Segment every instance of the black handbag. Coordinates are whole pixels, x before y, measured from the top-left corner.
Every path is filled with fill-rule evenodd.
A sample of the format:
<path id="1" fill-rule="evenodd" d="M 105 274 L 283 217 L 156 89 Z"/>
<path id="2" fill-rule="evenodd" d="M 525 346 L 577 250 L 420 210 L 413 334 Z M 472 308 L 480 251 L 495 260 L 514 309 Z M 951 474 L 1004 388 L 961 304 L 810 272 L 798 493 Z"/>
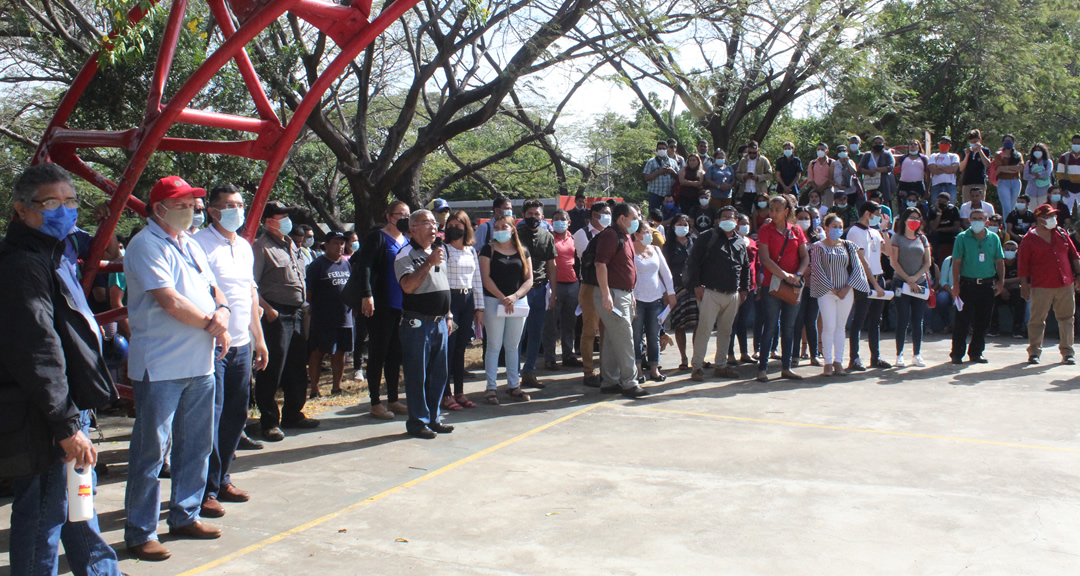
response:
<path id="1" fill-rule="evenodd" d="M 18 478 L 36 475 L 45 471 L 58 455 L 56 444 L 44 413 L 31 403 L 29 396 L 19 386 L 0 386 L 0 478 Z"/>

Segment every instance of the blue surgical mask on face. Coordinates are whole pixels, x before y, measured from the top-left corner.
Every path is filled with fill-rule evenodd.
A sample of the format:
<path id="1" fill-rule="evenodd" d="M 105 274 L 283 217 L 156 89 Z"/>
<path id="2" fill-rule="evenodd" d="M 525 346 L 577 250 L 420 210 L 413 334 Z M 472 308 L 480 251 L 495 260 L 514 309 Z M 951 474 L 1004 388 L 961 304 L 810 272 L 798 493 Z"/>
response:
<path id="1" fill-rule="evenodd" d="M 699 205 L 703 207 L 708 205 L 710 200 L 709 198 L 699 198 Z"/>
<path id="2" fill-rule="evenodd" d="M 245 214 L 243 208 L 230 208 L 220 210 L 220 216 L 218 223 L 221 227 L 233 233 L 243 225 Z"/>
<path id="3" fill-rule="evenodd" d="M 689 233 L 689 226 L 675 226 L 674 228 L 675 232 L 678 237 L 686 237 Z"/>
<path id="4" fill-rule="evenodd" d="M 41 226 L 38 230 L 43 233 L 58 239 L 63 239 L 70 235 L 74 229 L 77 220 L 78 210 L 61 205 L 53 210 L 45 210 L 41 211 L 43 222 Z"/>
<path id="5" fill-rule="evenodd" d="M 354 242 L 351 242 L 349 247 L 351 252 L 355 252 L 359 250 L 361 244 L 357 241 L 352 241 Z M 306 242 L 305 240 L 305 244 L 306 246 Z"/>
<path id="6" fill-rule="evenodd" d="M 513 211 L 512 209 L 508 209 L 503 211 L 503 216 L 512 218 L 514 216 Z"/>
<path id="7" fill-rule="evenodd" d="M 555 232 L 561 233 L 566 231 L 568 227 L 567 221 L 563 220 L 553 220 L 552 225 Z"/>
<path id="8" fill-rule="evenodd" d="M 1004 255 L 1006 259 L 1010 259 L 1010 260 L 1015 258 L 1017 254 L 1017 251 L 1004 251 Z"/>
<path id="9" fill-rule="evenodd" d="M 628 233 L 632 234 L 637 232 L 640 224 L 639 220 L 635 219 L 636 220 L 632 220 L 627 229 Z"/>
<path id="10" fill-rule="evenodd" d="M 204 224 L 205 220 L 205 211 L 200 212 L 196 211 L 193 216 L 192 225 L 193 228 L 200 228 Z"/>
<path id="11" fill-rule="evenodd" d="M 669 210 L 675 209 L 674 208 L 674 202 L 665 202 L 663 205 L 664 209 Z"/>
<path id="12" fill-rule="evenodd" d="M 1050 197 L 1051 202 L 1055 204 L 1060 202 L 1061 200 L 1061 195 L 1059 194 L 1052 194 Z"/>
<path id="13" fill-rule="evenodd" d="M 600 226 L 605 228 L 611 225 L 612 218 L 610 214 L 602 214 L 599 219 Z"/>
<path id="14" fill-rule="evenodd" d="M 730 220 L 719 220 L 719 228 L 725 232 L 730 232 L 734 230 L 737 226 L 737 222 Z"/>
<path id="15" fill-rule="evenodd" d="M 879 226 L 882 220 L 883 219 L 879 216 L 871 216 L 869 220 L 869 226 L 871 227 L 875 227 Z"/>
<path id="16" fill-rule="evenodd" d="M 759 209 L 765 209 L 768 204 L 767 202 L 763 201 L 758 201 L 756 204 Z"/>
<path id="17" fill-rule="evenodd" d="M 837 156 L 841 159 L 845 159 L 848 157 L 848 153 L 845 151 L 840 151 L 842 152 L 838 152 Z"/>
<path id="18" fill-rule="evenodd" d="M 835 240 L 840 240 L 843 234 L 843 228 L 831 228 L 831 226 L 828 230 L 828 237 L 832 240 L 837 241 Z"/>
<path id="19" fill-rule="evenodd" d="M 1072 152 L 1076 153 L 1080 153 L 1080 145 L 1076 144 L 1072 144 L 1071 147 Z"/>
<path id="20" fill-rule="evenodd" d="M 726 158 L 716 158 L 715 161 L 716 166 L 720 167 L 724 166 L 726 162 Z"/>
<path id="21" fill-rule="evenodd" d="M 993 234 L 997 234 L 999 232 L 1000 228 L 1000 227 L 995 225 L 991 225 L 986 228 L 989 232 Z"/>
<path id="22" fill-rule="evenodd" d="M 909 207 L 916 207 L 917 205 L 917 201 L 907 201 L 906 204 Z"/>
<path id="23" fill-rule="evenodd" d="M 510 230 L 501 230 L 493 232 L 493 238 L 496 242 L 501 243 L 507 242 L 511 239 L 512 233 Z"/>
<path id="24" fill-rule="evenodd" d="M 855 143 L 851 143 L 853 144 L 849 144 L 848 149 L 853 153 L 855 153 L 859 151 L 859 144 Z"/>
<path id="25" fill-rule="evenodd" d="M 1013 150 L 1015 145 L 1014 146 L 1014 142 L 1010 141 L 1005 141 L 1003 144 L 1003 149 L 1006 150 Z"/>
<path id="26" fill-rule="evenodd" d="M 742 236 L 748 236 L 750 232 L 750 226 L 748 225 L 740 225 L 738 228 L 738 234 Z"/>
<path id="27" fill-rule="evenodd" d="M 278 231 L 284 235 L 288 235 L 292 231 L 293 225 L 292 221 L 288 216 L 277 221 L 278 223 Z"/>
<path id="28" fill-rule="evenodd" d="M 1022 202 L 1017 202 L 1019 203 L 1016 203 L 1015 207 L 1018 212 L 1025 212 L 1026 210 L 1026 203 Z"/>
<path id="29" fill-rule="evenodd" d="M 793 150 L 789 149 L 784 149 L 783 151 L 783 155 L 786 157 L 791 157 L 793 154 Z"/>
<path id="30" fill-rule="evenodd" d="M 641 238 L 641 243 L 645 246 L 649 246 L 652 242 L 653 237 L 651 233 L 647 233 L 649 234 L 644 234 Z"/>
<path id="31" fill-rule="evenodd" d="M 981 221 L 971 221 L 970 226 L 973 232 L 978 233 L 982 232 L 986 227 L 985 222 Z"/>

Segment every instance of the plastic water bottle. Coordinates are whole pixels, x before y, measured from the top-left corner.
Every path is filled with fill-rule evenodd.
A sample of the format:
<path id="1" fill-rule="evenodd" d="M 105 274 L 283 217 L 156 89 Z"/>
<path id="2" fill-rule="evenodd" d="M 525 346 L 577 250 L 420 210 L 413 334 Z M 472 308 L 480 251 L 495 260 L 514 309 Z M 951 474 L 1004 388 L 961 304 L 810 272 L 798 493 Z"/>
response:
<path id="1" fill-rule="evenodd" d="M 68 519 L 72 522 L 83 522 L 91 519 L 94 515 L 93 492 L 92 476 L 93 472 L 90 466 L 83 467 L 81 473 L 75 469 L 75 461 L 67 462 L 68 512 Z"/>

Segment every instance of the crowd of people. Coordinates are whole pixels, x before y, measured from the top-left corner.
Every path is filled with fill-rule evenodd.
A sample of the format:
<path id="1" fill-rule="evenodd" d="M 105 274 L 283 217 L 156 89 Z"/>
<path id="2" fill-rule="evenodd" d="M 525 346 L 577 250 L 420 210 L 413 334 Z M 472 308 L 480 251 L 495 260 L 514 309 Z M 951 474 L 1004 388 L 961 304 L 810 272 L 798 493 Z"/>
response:
<path id="1" fill-rule="evenodd" d="M 943 137 L 932 154 L 916 139 L 890 150 L 878 135 L 865 152 L 857 135 L 835 149 L 818 143 L 815 158 L 804 164 L 789 141 L 771 162 L 753 140 L 730 155 L 704 141 L 683 158 L 675 141 L 660 141 L 643 170 L 649 210 L 632 203 L 575 198 L 575 208 L 546 215 L 541 200 L 526 200 L 519 215 L 506 197 L 493 200 L 492 217 L 476 226 L 467 213 L 438 198 L 421 211 L 394 200 L 365 238 L 332 229 L 317 246 L 312 229 L 292 223 L 295 208 L 269 201 L 260 216 L 261 235 L 250 245 L 238 232 L 246 221 L 243 194 L 230 184 L 200 189 L 175 176 L 160 179 L 151 189 L 144 228 L 105 252 L 123 263 L 123 273 L 102 274 L 87 300 L 79 282 L 80 261 L 90 252 L 90 236 L 74 227 L 79 203 L 70 175 L 51 163 L 30 167 L 19 178 L 13 198 L 16 216 L 0 249 L 1 296 L 9 303 L 0 313 L 6 331 L 0 350 L 0 415 L 27 425 L 0 432 L 0 464 L 15 480 L 11 558 L 15 573 L 55 572 L 58 541 L 64 541 L 70 563 L 116 575 L 116 555 L 100 537 L 96 521 L 66 524 L 65 463 L 93 467 L 97 452 L 87 436 L 93 410 L 115 401 L 115 368 L 105 351 L 127 340 L 126 374 L 134 388 L 135 416 L 128 462 L 125 543 L 136 559 L 159 562 L 171 554 L 157 539 L 161 473 L 167 467 L 172 479 L 168 518 L 169 533 L 188 538 L 217 538 L 222 531 L 201 521 L 225 515 L 224 503 L 250 499 L 228 475 L 236 451 L 243 443 L 253 384 L 263 441 L 282 442 L 286 430 L 318 427 L 304 412 L 307 398 L 319 396 L 323 361 L 329 358 L 332 394 L 341 391 L 349 352 L 368 389 L 371 418 L 404 418 L 407 434 L 428 440 L 455 430 L 442 416 L 484 403 L 526 402 L 547 384 L 537 371 L 581 370 L 583 386 L 638 399 L 650 393 L 644 385 L 683 372 L 693 381 L 742 378 L 738 365 L 754 365 L 757 381 L 768 382 L 770 360 L 778 360 L 780 378 L 803 379 L 796 369 L 805 361 L 829 377 L 908 366 L 904 348 L 910 338 L 911 366 L 924 367 L 923 335 L 952 332 L 951 362 L 985 362 L 985 338 L 1003 331 L 1028 342 L 1028 362 L 1039 363 L 1051 310 L 1063 363 L 1073 364 L 1075 300 L 1080 284 L 1080 234 L 1069 232 L 1080 193 L 1080 134 L 1055 164 L 1045 144 L 1034 144 L 1025 160 L 1011 134 L 992 152 L 974 130 L 959 155 Z M 465 392 L 467 350 L 476 338 L 483 342 L 484 393 L 471 399 Z M 98 328 L 94 313 L 125 302 L 127 319 Z M 660 351 L 676 346 L 680 366 L 662 368 Z M 880 342 L 884 326 L 895 332 L 895 361 Z M 988 183 L 996 188 L 998 204 L 986 201 Z"/>

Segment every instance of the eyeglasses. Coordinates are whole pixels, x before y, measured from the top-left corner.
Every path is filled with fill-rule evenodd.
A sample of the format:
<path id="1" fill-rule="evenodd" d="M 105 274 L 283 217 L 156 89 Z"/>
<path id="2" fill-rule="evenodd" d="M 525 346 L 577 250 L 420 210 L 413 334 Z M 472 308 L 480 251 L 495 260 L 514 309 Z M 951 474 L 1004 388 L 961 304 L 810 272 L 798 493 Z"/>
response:
<path id="1" fill-rule="evenodd" d="M 32 200 L 33 204 L 40 206 L 43 211 L 48 211 L 57 209 L 62 205 L 67 208 L 72 209 L 77 209 L 80 204 L 77 198 L 62 200 L 54 198 L 51 198 L 43 201 Z"/>

